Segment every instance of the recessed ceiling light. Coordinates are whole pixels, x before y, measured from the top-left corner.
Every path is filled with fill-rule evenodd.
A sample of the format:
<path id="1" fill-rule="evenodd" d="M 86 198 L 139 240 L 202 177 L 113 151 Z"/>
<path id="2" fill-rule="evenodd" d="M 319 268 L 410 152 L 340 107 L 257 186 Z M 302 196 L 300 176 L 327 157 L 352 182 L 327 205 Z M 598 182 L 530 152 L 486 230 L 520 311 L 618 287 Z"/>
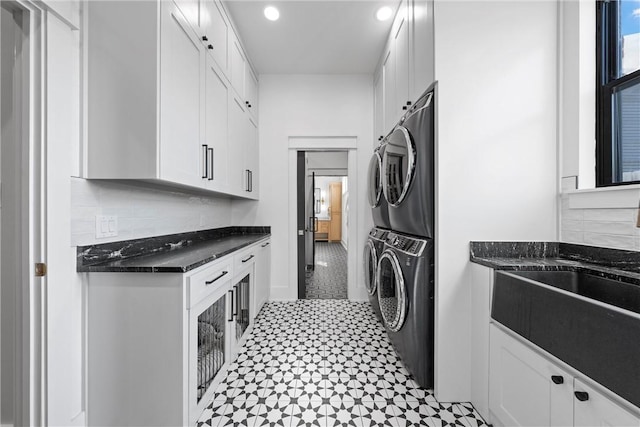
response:
<path id="1" fill-rule="evenodd" d="M 391 18 L 393 12 L 391 8 L 387 6 L 382 6 L 376 13 L 376 18 L 380 21 L 385 21 Z"/>
<path id="2" fill-rule="evenodd" d="M 279 14 L 280 16 L 278 9 L 272 6 L 269 6 L 264 9 L 264 14 L 267 19 L 271 21 L 275 21 L 279 19 Z"/>

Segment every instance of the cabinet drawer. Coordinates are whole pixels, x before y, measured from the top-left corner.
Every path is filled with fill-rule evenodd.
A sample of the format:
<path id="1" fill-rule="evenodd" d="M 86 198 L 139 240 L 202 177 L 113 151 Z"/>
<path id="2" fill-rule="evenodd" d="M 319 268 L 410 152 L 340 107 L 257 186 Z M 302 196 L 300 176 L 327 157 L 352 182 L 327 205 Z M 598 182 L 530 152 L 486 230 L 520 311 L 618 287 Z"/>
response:
<path id="1" fill-rule="evenodd" d="M 233 276 L 233 257 L 226 257 L 221 260 L 214 263 L 205 269 L 189 277 L 188 308 L 191 308 L 204 298 L 224 284 L 228 284 Z"/>
<path id="2" fill-rule="evenodd" d="M 259 245 L 252 245 L 234 255 L 234 272 L 236 273 L 255 263 L 256 256 L 257 252 L 260 247 Z"/>

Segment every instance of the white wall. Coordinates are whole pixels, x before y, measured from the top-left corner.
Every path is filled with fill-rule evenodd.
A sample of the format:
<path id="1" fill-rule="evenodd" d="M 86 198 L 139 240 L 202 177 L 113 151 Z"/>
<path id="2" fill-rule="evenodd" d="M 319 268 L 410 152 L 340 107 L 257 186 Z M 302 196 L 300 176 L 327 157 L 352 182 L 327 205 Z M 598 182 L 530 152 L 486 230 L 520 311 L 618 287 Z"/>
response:
<path id="1" fill-rule="evenodd" d="M 72 178 L 71 185 L 72 214 L 71 223 L 72 245 L 77 246 L 192 231 L 230 226 L 232 222 L 231 217 L 231 199 L 198 194 L 192 194 L 166 188 L 155 188 L 114 181 L 100 181 Z M 95 215 L 118 215 L 118 236 L 101 239 L 95 237 Z M 237 223 L 241 225 L 255 225 L 251 223 Z"/>
<path id="2" fill-rule="evenodd" d="M 557 190 L 556 108 L 557 98 L 557 3 L 542 1 L 435 1 L 435 76 L 439 82 L 437 98 L 438 117 L 436 213 L 436 397 L 442 401 L 470 401 L 470 368 L 473 352 L 470 346 L 471 300 L 469 282 L 469 240 L 556 240 Z"/>
<path id="3" fill-rule="evenodd" d="M 297 261 L 290 258 L 289 233 L 296 233 L 289 229 L 289 205 L 296 195 L 288 193 L 289 179 L 295 179 L 295 171 L 289 171 L 289 137 L 322 136 L 357 136 L 357 158 L 356 167 L 358 200 L 351 200 L 351 204 L 358 203 L 358 223 L 350 226 L 358 228 L 356 247 L 362 248 L 373 222 L 366 201 L 366 174 L 373 136 L 373 94 L 372 75 L 261 75 L 259 93 L 260 105 L 259 118 L 261 200 L 257 205 L 242 201 L 233 201 L 232 216 L 234 224 L 252 223 L 270 225 L 272 229 L 272 264 L 278 267 L 272 269 L 271 300 L 290 300 L 296 298 L 297 284 L 290 281 L 289 273 Z M 362 275 L 362 251 L 358 249 L 356 261 L 356 282 L 349 298 L 367 300 Z"/>

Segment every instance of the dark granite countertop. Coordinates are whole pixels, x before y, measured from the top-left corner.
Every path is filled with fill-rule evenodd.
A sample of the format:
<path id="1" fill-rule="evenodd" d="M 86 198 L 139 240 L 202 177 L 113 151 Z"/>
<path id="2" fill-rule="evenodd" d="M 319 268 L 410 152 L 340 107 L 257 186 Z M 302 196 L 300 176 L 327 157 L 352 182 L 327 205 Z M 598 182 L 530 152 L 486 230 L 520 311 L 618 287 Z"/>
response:
<path id="1" fill-rule="evenodd" d="M 149 272 L 158 273 L 173 272 L 184 273 L 264 239 L 270 236 L 270 227 L 227 227 L 215 229 L 147 238 L 79 247 L 77 253 L 77 272 Z"/>
<path id="2" fill-rule="evenodd" d="M 470 260 L 475 263 L 499 270 L 552 271 L 578 271 L 629 283 L 640 285 L 640 252 L 558 242 L 470 242 Z"/>

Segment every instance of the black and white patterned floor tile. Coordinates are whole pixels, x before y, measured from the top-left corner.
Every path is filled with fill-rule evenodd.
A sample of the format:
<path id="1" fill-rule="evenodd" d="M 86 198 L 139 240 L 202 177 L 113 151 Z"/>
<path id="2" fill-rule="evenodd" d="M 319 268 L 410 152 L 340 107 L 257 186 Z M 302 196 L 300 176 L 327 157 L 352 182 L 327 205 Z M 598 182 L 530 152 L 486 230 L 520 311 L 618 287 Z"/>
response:
<path id="1" fill-rule="evenodd" d="M 315 270 L 307 272 L 306 283 L 306 299 L 347 299 L 347 252 L 341 243 L 321 242 L 315 242 L 316 253 L 315 258 Z"/>
<path id="2" fill-rule="evenodd" d="M 438 403 L 431 391 L 421 388 L 410 376 L 395 353 L 383 327 L 375 316 L 368 303 L 350 302 L 346 300 L 302 300 L 293 302 L 276 302 L 265 305 L 255 321 L 253 329 L 236 359 L 228 365 L 226 376 L 217 387 L 212 401 L 200 418 L 197 426 L 322 426 L 381 426 L 478 427 L 487 425 L 470 403 Z"/>

